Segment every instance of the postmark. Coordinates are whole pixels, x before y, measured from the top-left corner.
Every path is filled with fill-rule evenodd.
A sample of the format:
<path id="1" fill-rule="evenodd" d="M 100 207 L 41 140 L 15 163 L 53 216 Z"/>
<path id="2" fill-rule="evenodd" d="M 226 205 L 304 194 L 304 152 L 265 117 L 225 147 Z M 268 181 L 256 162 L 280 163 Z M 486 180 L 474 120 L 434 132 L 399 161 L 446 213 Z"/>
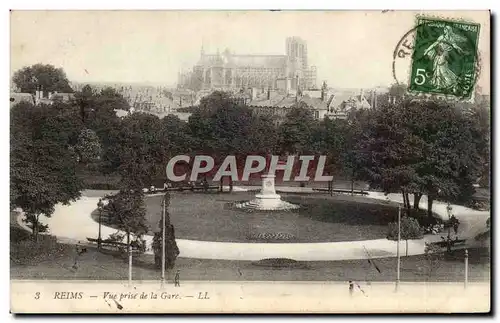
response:
<path id="1" fill-rule="evenodd" d="M 435 18 L 418 17 L 415 31 L 408 89 L 409 93 L 424 93 L 451 96 L 461 99 L 468 99 L 472 96 L 477 79 L 478 47 L 480 24 Z"/>

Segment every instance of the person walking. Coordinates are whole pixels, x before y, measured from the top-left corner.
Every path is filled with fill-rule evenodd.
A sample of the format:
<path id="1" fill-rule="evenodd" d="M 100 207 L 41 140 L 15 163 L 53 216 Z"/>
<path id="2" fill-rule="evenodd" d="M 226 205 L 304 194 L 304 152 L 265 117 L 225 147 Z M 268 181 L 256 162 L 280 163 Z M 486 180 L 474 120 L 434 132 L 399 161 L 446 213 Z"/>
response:
<path id="1" fill-rule="evenodd" d="M 175 285 L 173 286 L 177 287 L 180 287 L 180 270 L 177 270 L 174 278 L 174 283 Z"/>
<path id="2" fill-rule="evenodd" d="M 458 229 L 460 222 L 455 216 L 456 215 L 452 215 L 450 219 L 451 224 L 454 230 L 456 236 L 458 233 Z"/>
<path id="3" fill-rule="evenodd" d="M 349 292 L 350 296 L 352 296 L 354 291 L 354 285 L 353 281 L 349 280 Z"/>

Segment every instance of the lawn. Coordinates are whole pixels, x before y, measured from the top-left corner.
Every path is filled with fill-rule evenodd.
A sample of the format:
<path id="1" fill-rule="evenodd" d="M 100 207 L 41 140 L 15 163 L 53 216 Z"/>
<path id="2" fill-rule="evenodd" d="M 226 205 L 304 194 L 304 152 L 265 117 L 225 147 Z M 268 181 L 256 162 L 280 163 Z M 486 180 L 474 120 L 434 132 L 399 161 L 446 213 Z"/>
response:
<path id="1" fill-rule="evenodd" d="M 327 242 L 362 240 L 385 238 L 387 233 L 387 223 L 397 220 L 397 209 L 393 204 L 361 197 L 340 195 L 336 196 L 330 196 L 326 194 L 282 194 L 283 199 L 293 203 L 301 205 L 301 209 L 294 211 L 263 212 L 257 211 L 249 212 L 232 207 L 231 203 L 253 199 L 255 193 L 243 192 L 238 192 L 230 194 L 218 193 L 208 193 L 176 192 L 171 194 L 171 200 L 169 210 L 171 221 L 175 227 L 177 238 L 210 241 L 233 242 L 265 242 L 255 238 L 265 233 L 275 234 L 280 233 L 286 234 L 291 239 L 267 242 Z M 161 215 L 161 196 L 151 196 L 146 199 L 147 209 L 147 220 L 152 231 L 157 230 Z M 425 217 L 425 211 L 418 214 Z"/>
<path id="2" fill-rule="evenodd" d="M 391 281 L 395 279 L 396 258 L 383 258 L 373 260 L 380 272 L 366 260 L 297 262 L 290 261 L 291 265 L 278 268 L 266 265 L 266 261 L 258 262 L 177 258 L 175 269 L 180 269 L 182 280 L 212 280 L 233 281 L 237 280 L 260 281 Z M 126 280 L 128 273 L 128 261 L 125 255 L 107 251 L 99 252 L 90 246 L 80 256 L 75 245 L 58 243 L 49 235 L 36 244 L 28 240 L 32 238 L 11 219 L 10 260 L 11 279 L 59 279 Z M 429 275 L 429 263 L 423 255 L 403 257 L 401 267 L 401 281 L 462 281 L 464 276 L 463 250 L 458 250 L 449 255 L 442 255 L 435 264 L 433 272 Z M 487 249 L 469 249 L 469 281 L 490 281 L 490 256 Z M 133 280 L 152 280 L 160 278 L 160 271 L 154 267 L 153 255 L 142 255 L 134 258 Z"/>
<path id="3" fill-rule="evenodd" d="M 345 281 L 349 280 L 364 281 L 393 281 L 396 277 L 396 258 L 382 258 L 374 261 L 381 271 L 380 273 L 366 260 L 340 261 L 324 261 L 306 262 L 294 265 L 289 268 L 274 268 L 267 266 L 262 266 L 255 262 L 243 261 L 209 260 L 178 258 L 175 269 L 180 269 L 182 280 L 211 280 L 234 281 L 240 280 L 257 281 Z M 59 252 L 50 254 L 44 259 L 39 258 L 37 263 L 24 263 L 15 259 L 15 255 L 11 255 L 11 279 L 59 279 L 126 280 L 128 276 L 128 263 L 124 256 L 101 253 L 92 248 L 87 248 L 87 252 L 77 257 L 75 247 L 70 245 L 59 246 Z M 428 270 L 429 266 L 424 256 L 411 256 L 402 258 L 401 271 L 401 281 L 445 281 L 449 282 L 462 281 L 464 276 L 463 252 L 458 252 L 440 261 L 433 273 L 429 277 Z M 490 269 L 490 259 L 486 249 L 470 249 L 469 254 L 469 281 L 489 281 Z M 144 255 L 134 260 L 133 275 L 133 280 L 153 280 L 160 278 L 160 271 L 154 268 L 152 256 Z M 77 267 L 73 267 L 77 258 Z"/>

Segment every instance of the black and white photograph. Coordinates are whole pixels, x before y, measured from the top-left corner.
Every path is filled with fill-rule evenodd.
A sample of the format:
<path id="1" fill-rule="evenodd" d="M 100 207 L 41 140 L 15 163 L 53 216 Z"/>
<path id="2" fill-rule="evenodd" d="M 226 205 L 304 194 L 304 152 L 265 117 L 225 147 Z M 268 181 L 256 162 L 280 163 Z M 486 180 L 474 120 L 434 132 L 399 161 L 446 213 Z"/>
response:
<path id="1" fill-rule="evenodd" d="M 10 15 L 10 161 L 10 292 L 12 313 L 474 313 L 491 311 L 491 243 L 490 236 L 491 176 L 490 10 L 413 11 L 405 10 L 300 11 L 48 10 L 11 10 Z"/>

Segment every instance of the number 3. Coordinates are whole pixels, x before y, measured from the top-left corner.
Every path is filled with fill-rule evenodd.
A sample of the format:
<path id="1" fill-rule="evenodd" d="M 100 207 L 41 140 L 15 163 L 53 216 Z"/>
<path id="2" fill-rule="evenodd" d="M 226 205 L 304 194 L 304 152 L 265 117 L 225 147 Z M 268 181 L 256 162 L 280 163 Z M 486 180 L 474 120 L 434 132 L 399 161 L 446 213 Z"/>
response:
<path id="1" fill-rule="evenodd" d="M 414 80 L 416 85 L 422 85 L 424 84 L 426 80 L 425 73 L 425 69 L 417 69 L 416 74 L 416 76 Z"/>

